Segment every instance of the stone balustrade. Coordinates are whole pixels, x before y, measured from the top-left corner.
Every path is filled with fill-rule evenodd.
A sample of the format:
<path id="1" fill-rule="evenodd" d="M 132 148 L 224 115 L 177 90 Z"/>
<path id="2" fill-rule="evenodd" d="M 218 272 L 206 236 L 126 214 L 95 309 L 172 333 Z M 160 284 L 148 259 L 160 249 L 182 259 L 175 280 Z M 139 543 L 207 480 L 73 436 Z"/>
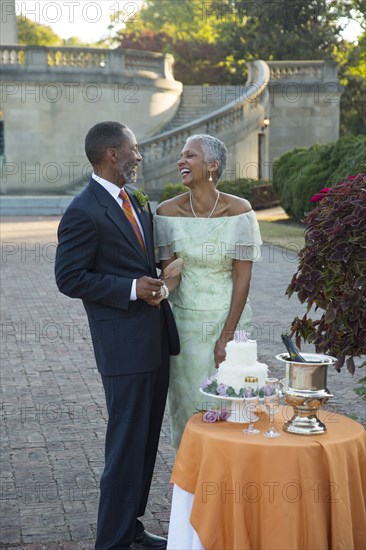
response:
<path id="1" fill-rule="evenodd" d="M 262 61 L 255 61 L 248 63 L 249 72 L 247 85 L 243 86 L 240 95 L 234 100 L 216 111 L 194 121 L 172 130 L 156 135 L 151 138 L 140 141 L 139 147 L 146 164 L 163 159 L 167 159 L 172 153 L 176 158 L 177 153 L 182 147 L 185 141 L 188 136 L 197 133 L 202 133 L 220 136 L 224 132 L 232 130 L 234 132 L 236 127 L 245 125 L 245 119 L 251 109 L 262 102 L 265 90 L 269 80 L 269 72 L 268 65 Z"/>
<path id="2" fill-rule="evenodd" d="M 248 64 L 248 80 L 246 84 L 240 87 L 235 95 L 235 99 L 212 112 L 183 125 L 139 142 L 139 148 L 143 157 L 143 180 L 145 188 L 151 198 L 155 200 L 159 197 L 161 189 L 165 183 L 175 182 L 180 179 L 176 163 L 187 137 L 193 134 L 208 134 L 216 136 L 223 140 L 228 148 L 232 161 L 230 170 L 236 172 L 245 171 L 250 163 L 253 168 L 253 178 L 258 166 L 258 133 L 261 127 L 261 121 L 268 106 L 268 85 L 270 74 L 268 66 L 264 61 L 253 61 Z M 236 147 L 239 142 L 243 144 L 240 148 Z M 223 91 L 227 91 L 224 84 Z"/>
<path id="3" fill-rule="evenodd" d="M 174 80 L 172 73 L 173 60 L 172 56 L 159 53 L 125 49 L 106 49 L 75 47 L 16 46 L 9 46 L 5 45 L 0 47 L 1 70 L 4 79 L 28 80 L 30 71 L 35 77 L 51 79 L 53 73 L 59 79 L 63 73 L 66 75 L 75 72 L 104 79 L 111 74 L 123 77 L 134 75 L 154 79 L 160 78 L 170 80 Z"/>
<path id="4" fill-rule="evenodd" d="M 197 133 L 203 133 L 213 135 L 219 135 L 223 131 L 232 128 L 238 123 L 242 124 L 244 117 L 244 104 L 235 105 L 223 113 L 214 114 L 185 125 L 177 129 L 165 133 L 159 134 L 150 139 L 140 141 L 139 147 L 146 161 L 153 161 L 165 158 L 172 153 L 176 155 L 188 136 Z"/>
<path id="5" fill-rule="evenodd" d="M 267 62 L 270 69 L 270 78 L 271 82 L 281 80 L 294 80 L 298 82 L 302 80 L 322 82 L 337 81 L 337 66 L 336 62 L 329 61 L 303 60 L 297 61 L 269 61 Z"/>
<path id="6" fill-rule="evenodd" d="M 25 48 L 20 46 L 1 46 L 1 66 L 9 66 L 15 67 L 20 66 L 24 66 L 25 62 Z"/>
<path id="7" fill-rule="evenodd" d="M 171 120 L 177 110 L 182 92 L 182 84 L 174 79 L 172 73 L 173 57 L 165 54 L 127 49 L 106 49 L 75 47 L 54 47 L 11 45 L 2 45 L 1 50 L 1 73 L 0 92 L 2 100 L 4 155 L 0 173 L 0 194 L 51 194 L 66 193 L 76 188 L 86 175 L 85 168 L 86 162 L 83 140 L 88 130 L 97 122 L 105 120 L 119 120 L 133 129 L 138 139 L 155 134 Z"/>
<path id="8" fill-rule="evenodd" d="M 83 181 L 85 158 L 81 137 L 95 122 L 97 114 L 99 120 L 119 119 L 135 130 L 144 161 L 142 165 L 142 184 L 152 199 L 157 199 L 164 184 L 180 181 L 176 163 L 187 137 L 198 132 L 215 135 L 224 141 L 228 148 L 230 162 L 227 168 L 226 180 L 241 177 L 270 177 L 273 160 L 294 147 L 307 147 L 315 143 L 325 143 L 337 139 L 339 132 L 339 102 L 342 89 L 338 81 L 336 64 L 328 61 L 253 61 L 248 64 L 248 82 L 239 86 L 219 84 L 202 88 L 202 96 L 194 110 L 195 115 L 191 121 L 167 131 L 161 131 L 176 114 L 183 86 L 172 75 L 173 56 L 152 52 L 118 49 L 1 46 L 3 111 L 6 161 L 2 173 L 1 192 L 17 194 L 26 192 L 36 194 L 74 192 Z M 216 102 L 214 111 L 200 110 L 200 104 L 206 107 L 207 97 L 217 93 L 223 100 Z M 29 132 L 29 120 L 36 120 L 37 141 Z M 51 164 L 58 169 L 57 179 L 46 172 Z M 20 103 L 23 107 L 24 117 L 17 116 Z M 264 118 L 270 118 L 270 127 L 263 127 Z M 226 101 L 234 92 L 235 100 Z M 41 168 L 41 174 L 35 173 L 37 166 Z M 65 135 L 72 137 L 65 141 Z"/>

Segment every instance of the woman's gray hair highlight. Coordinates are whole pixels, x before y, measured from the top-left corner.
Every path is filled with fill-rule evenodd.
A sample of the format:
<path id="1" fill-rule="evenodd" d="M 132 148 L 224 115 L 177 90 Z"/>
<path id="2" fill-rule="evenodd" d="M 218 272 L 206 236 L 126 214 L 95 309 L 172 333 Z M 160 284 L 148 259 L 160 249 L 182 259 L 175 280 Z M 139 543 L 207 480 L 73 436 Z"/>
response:
<path id="1" fill-rule="evenodd" d="M 220 140 L 210 135 L 204 134 L 195 134 L 187 138 L 186 142 L 193 141 L 200 141 L 202 148 L 205 162 L 211 162 L 215 160 L 219 162 L 219 166 L 217 172 L 217 179 L 216 183 L 218 183 L 224 172 L 226 167 L 228 155 L 227 149 L 224 143 Z"/>

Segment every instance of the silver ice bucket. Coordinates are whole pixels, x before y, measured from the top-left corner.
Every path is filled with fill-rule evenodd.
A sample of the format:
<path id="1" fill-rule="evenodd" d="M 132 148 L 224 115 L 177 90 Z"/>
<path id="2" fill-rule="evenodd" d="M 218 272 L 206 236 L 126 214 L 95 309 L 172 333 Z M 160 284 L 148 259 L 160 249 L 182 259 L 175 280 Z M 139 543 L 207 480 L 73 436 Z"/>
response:
<path id="1" fill-rule="evenodd" d="M 287 432 L 302 435 L 312 435 L 325 433 L 327 429 L 324 423 L 318 418 L 317 413 L 321 406 L 329 400 L 333 396 L 327 388 L 327 374 L 328 366 L 334 364 L 336 359 L 331 356 L 321 354 L 301 353 L 306 361 L 312 361 L 304 363 L 294 362 L 289 359 L 288 353 L 283 353 L 276 356 L 277 359 L 286 363 L 286 377 L 284 383 L 284 392 L 286 403 L 294 408 L 294 416 L 284 424 L 283 429 Z"/>

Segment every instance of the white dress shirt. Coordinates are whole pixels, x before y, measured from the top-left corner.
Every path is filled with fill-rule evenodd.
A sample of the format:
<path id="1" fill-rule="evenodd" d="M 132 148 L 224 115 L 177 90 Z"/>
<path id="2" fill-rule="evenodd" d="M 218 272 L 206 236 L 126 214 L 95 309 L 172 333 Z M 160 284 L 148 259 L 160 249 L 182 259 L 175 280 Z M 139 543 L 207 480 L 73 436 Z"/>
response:
<path id="1" fill-rule="evenodd" d="M 92 178 L 96 181 L 114 198 L 122 209 L 122 200 L 119 195 L 120 191 L 119 187 L 113 183 L 97 175 L 93 171 Z M 137 300 L 136 287 L 136 279 L 134 279 L 132 284 L 130 296 L 130 301 Z M 131 201 L 131 207 L 145 243 L 146 244 L 144 233 L 139 219 L 133 206 Z"/>

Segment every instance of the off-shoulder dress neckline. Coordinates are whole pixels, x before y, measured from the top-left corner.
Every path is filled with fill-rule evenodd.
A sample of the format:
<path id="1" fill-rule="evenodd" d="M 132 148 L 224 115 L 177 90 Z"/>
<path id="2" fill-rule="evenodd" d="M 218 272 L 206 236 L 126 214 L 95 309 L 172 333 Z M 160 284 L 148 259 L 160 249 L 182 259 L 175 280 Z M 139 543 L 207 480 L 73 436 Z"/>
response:
<path id="1" fill-rule="evenodd" d="M 254 213 L 253 209 L 243 213 L 230 216 L 220 216 L 208 218 L 209 217 L 204 217 L 182 216 L 170 216 L 160 215 L 156 213 L 153 215 L 156 217 L 162 218 L 181 219 L 202 220 L 218 220 L 227 219 L 238 218 L 241 216 L 246 216 L 246 215 Z"/>

